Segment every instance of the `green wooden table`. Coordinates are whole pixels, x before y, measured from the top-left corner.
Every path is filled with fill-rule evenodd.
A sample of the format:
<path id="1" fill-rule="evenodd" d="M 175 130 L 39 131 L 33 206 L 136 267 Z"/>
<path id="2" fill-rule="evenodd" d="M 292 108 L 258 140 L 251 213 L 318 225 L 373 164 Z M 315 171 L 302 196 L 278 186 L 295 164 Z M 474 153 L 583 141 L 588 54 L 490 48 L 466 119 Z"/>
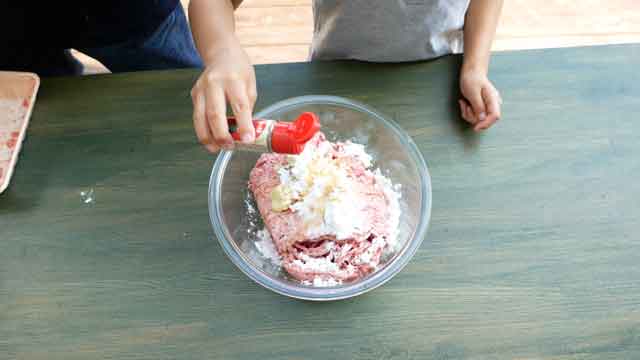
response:
<path id="1" fill-rule="evenodd" d="M 344 62 L 258 66 L 259 109 L 280 99 L 305 94 L 332 94 L 359 100 L 389 115 L 412 135 L 430 165 L 433 183 L 433 214 L 430 231 L 417 255 L 395 279 L 371 293 L 349 300 L 330 303 L 299 302 L 270 292 L 253 283 L 229 262 L 212 234 L 207 209 L 207 183 L 214 158 L 203 151 L 194 138 L 188 93 L 197 71 L 175 71 L 43 80 L 25 146 L 11 187 L 0 198 L 0 359 L 174 359 L 250 359 L 273 358 L 296 359 L 510 359 L 640 359 L 640 92 L 640 45 L 497 53 L 492 64 L 492 78 L 504 97 L 503 120 L 486 134 L 476 135 L 460 121 L 456 107 L 459 57 L 406 65 L 379 65 Z"/>

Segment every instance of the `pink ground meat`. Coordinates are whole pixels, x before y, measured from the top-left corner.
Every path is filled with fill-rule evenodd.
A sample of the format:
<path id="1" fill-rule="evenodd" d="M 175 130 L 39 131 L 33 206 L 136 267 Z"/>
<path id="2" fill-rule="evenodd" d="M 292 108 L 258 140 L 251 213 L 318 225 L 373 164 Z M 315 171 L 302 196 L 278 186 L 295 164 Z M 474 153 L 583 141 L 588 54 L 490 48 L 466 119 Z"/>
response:
<path id="1" fill-rule="evenodd" d="M 390 209 L 389 202 L 375 176 L 359 159 L 344 152 L 343 143 L 332 144 L 332 150 L 329 155 L 348 164 L 348 173 L 354 184 L 353 189 L 354 195 L 362 205 L 363 219 L 366 219 L 364 229 L 358 233 L 353 233 L 345 239 L 337 240 L 335 234 L 323 234 L 310 239 L 305 235 L 306 229 L 300 215 L 290 209 L 280 212 L 272 210 L 271 191 L 280 184 L 278 169 L 287 164 L 287 155 L 273 154 L 262 154 L 250 174 L 249 189 L 253 194 L 266 227 L 282 260 L 283 267 L 292 277 L 304 281 L 312 281 L 317 277 L 339 281 L 351 281 L 360 278 L 373 271 L 380 261 L 381 254 L 387 245 L 386 240 L 390 235 Z M 318 134 L 306 145 L 316 147 L 325 140 L 324 135 Z M 314 260 L 328 260 L 329 266 L 311 266 Z"/>

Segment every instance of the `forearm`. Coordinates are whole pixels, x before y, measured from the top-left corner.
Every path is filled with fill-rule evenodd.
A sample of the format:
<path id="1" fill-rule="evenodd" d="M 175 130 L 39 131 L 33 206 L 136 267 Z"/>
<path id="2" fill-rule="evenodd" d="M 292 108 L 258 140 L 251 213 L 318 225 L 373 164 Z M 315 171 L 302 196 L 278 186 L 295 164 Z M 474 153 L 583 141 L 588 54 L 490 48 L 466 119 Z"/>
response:
<path id="1" fill-rule="evenodd" d="M 189 15 L 192 32 L 196 46 L 205 64 L 209 64 L 215 57 L 219 51 L 228 47 L 230 43 L 238 41 L 235 35 L 234 9 L 238 6 L 242 0 L 191 0 L 189 6 Z"/>
<path id="2" fill-rule="evenodd" d="M 480 71 L 486 74 L 488 71 L 491 47 L 502 8 L 503 0 L 471 0 L 467 14 L 464 29 L 464 53 L 463 70 L 470 69 L 468 70 Z"/>

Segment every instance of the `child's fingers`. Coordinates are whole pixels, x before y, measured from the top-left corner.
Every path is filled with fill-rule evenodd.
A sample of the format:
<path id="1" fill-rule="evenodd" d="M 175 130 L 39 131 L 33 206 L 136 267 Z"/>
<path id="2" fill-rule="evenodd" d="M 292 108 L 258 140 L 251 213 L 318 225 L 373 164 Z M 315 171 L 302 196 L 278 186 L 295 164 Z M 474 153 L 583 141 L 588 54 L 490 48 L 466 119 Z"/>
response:
<path id="1" fill-rule="evenodd" d="M 494 122 L 500 119 L 501 115 L 501 103 L 502 101 L 499 94 L 497 90 L 491 86 L 483 90 L 483 97 L 485 100 L 488 116 L 491 116 L 494 120 Z"/>
<path id="2" fill-rule="evenodd" d="M 237 121 L 238 128 L 238 132 L 242 141 L 249 144 L 255 140 L 255 132 L 252 121 L 252 104 L 249 98 L 246 87 L 240 82 L 235 82 L 226 89 L 227 96 Z"/>
<path id="3" fill-rule="evenodd" d="M 205 97 L 200 92 L 192 94 L 193 108 L 193 119 L 195 132 L 199 142 L 209 151 L 213 153 L 217 152 L 219 148 L 212 140 L 211 136 L 211 131 L 206 120 L 205 113 Z"/>
<path id="4" fill-rule="evenodd" d="M 468 121 L 467 119 L 465 105 L 461 98 L 460 100 L 459 98 L 458 102 L 460 109 L 461 116 L 464 120 Z"/>
<path id="5" fill-rule="evenodd" d="M 469 123 L 470 121 L 473 125 L 474 124 L 478 122 L 477 116 L 474 114 L 473 110 L 470 105 L 466 104 L 465 106 L 468 118 L 469 118 Z"/>
<path id="6" fill-rule="evenodd" d="M 251 106 L 252 110 L 254 106 L 257 99 L 257 86 L 255 76 L 255 74 L 252 70 L 251 75 L 247 81 L 246 87 L 247 89 L 247 93 Z"/>
<path id="7" fill-rule="evenodd" d="M 213 134 L 208 122 L 205 121 L 204 124 L 205 129 L 208 135 L 207 136 L 209 140 L 208 139 L 205 143 L 204 141 L 203 144 L 208 151 L 212 153 L 216 153 L 220 150 L 220 146 L 215 143 L 213 139 Z"/>
<path id="8" fill-rule="evenodd" d="M 485 104 L 483 100 L 481 92 L 481 87 L 476 90 L 474 89 L 471 93 L 466 96 L 466 99 L 469 103 L 473 112 L 475 118 L 479 121 L 484 121 L 486 117 L 486 111 Z"/>
<path id="9" fill-rule="evenodd" d="M 229 133 L 228 124 L 226 116 L 226 104 L 223 90 L 217 86 L 208 86 L 206 94 L 206 106 L 205 115 L 213 136 L 214 141 L 217 145 L 226 149 L 233 149 L 233 139 Z"/>
<path id="10" fill-rule="evenodd" d="M 485 102 L 487 111 L 487 115 L 486 119 L 476 124 L 476 130 L 483 130 L 488 128 L 496 122 L 501 117 L 500 97 L 497 90 L 492 86 L 484 87 L 482 91 L 483 98 Z"/>
<path id="11" fill-rule="evenodd" d="M 459 99 L 459 104 L 462 118 L 466 121 L 472 124 L 474 124 L 476 121 L 471 112 L 469 106 L 464 99 Z"/>

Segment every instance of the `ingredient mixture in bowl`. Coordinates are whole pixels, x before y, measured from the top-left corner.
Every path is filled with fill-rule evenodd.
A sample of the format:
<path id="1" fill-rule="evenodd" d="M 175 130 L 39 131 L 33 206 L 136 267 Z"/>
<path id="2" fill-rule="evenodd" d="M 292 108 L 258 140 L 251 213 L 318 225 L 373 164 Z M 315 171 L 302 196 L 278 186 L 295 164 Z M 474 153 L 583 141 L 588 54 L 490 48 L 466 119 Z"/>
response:
<path id="1" fill-rule="evenodd" d="M 272 241 L 282 266 L 292 277 L 307 285 L 318 286 L 331 286 L 356 280 L 374 271 L 379 265 L 384 252 L 393 249 L 396 244 L 400 213 L 398 186 L 393 186 L 390 180 L 372 166 L 372 158 L 367 154 L 363 145 L 350 142 L 329 142 L 321 132 L 308 142 L 301 155 L 262 154 L 250 174 L 249 189 L 253 194 L 266 227 L 264 235 Z"/>

